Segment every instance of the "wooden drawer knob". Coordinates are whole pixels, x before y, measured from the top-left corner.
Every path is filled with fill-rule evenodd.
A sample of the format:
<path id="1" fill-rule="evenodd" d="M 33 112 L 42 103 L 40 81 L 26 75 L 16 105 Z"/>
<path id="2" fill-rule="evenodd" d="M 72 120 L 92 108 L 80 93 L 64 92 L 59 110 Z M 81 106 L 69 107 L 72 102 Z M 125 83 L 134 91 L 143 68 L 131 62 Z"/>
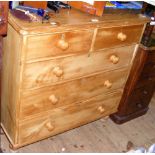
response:
<path id="1" fill-rule="evenodd" d="M 115 55 L 111 55 L 110 57 L 110 61 L 114 64 L 117 64 L 119 61 L 119 57 Z"/>
<path id="2" fill-rule="evenodd" d="M 51 122 L 47 122 L 45 125 L 45 127 L 46 127 L 48 131 L 52 131 L 54 128 L 54 127 Z"/>
<path id="3" fill-rule="evenodd" d="M 50 95 L 49 99 L 52 103 L 53 104 L 57 104 L 58 102 L 58 98 L 54 95 Z"/>
<path id="4" fill-rule="evenodd" d="M 149 93 L 145 90 L 144 89 L 143 94 L 147 95 Z"/>
<path id="5" fill-rule="evenodd" d="M 118 32 L 117 38 L 121 41 L 125 41 L 127 37 L 126 34 L 125 34 L 121 32 L 119 34 Z"/>
<path id="6" fill-rule="evenodd" d="M 108 88 L 111 88 L 112 84 L 109 80 L 107 80 L 104 82 L 104 86 Z"/>
<path id="7" fill-rule="evenodd" d="M 63 50 L 65 50 L 69 48 L 69 43 L 67 42 L 63 39 L 62 39 L 58 41 L 57 46 L 59 48 Z"/>
<path id="8" fill-rule="evenodd" d="M 99 106 L 98 109 L 99 112 L 101 113 L 105 112 L 105 108 L 104 110 L 103 106 Z"/>
<path id="9" fill-rule="evenodd" d="M 137 103 L 136 105 L 138 108 L 142 108 L 142 104 L 141 103 Z"/>
<path id="10" fill-rule="evenodd" d="M 63 71 L 60 67 L 56 67 L 53 69 L 53 73 L 58 77 L 61 77 L 63 75 Z"/>
<path id="11" fill-rule="evenodd" d="M 149 77 L 148 79 L 149 81 L 153 81 L 152 77 Z"/>

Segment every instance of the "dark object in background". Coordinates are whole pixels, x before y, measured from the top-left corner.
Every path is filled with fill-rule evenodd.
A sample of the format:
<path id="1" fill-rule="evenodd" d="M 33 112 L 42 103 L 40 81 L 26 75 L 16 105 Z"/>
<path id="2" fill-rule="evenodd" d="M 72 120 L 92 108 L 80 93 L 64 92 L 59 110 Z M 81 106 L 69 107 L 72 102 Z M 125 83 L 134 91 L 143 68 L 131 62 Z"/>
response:
<path id="1" fill-rule="evenodd" d="M 56 13 L 60 12 L 59 11 L 59 8 L 55 5 L 53 1 L 51 1 L 47 3 L 48 8 L 49 8 L 55 12 Z"/>
<path id="2" fill-rule="evenodd" d="M 7 31 L 7 27 L 8 13 L 8 9 L 9 5 L 8 2 L 1 1 L 0 4 L 0 95 L 1 93 L 1 74 L 2 60 L 2 36 L 6 35 Z M 0 96 L 0 113 L 1 111 L 1 94 Z M 0 115 L 0 122 L 1 120 L 1 113 Z M 2 152 L 1 148 L 0 147 L 0 152 Z"/>
<path id="3" fill-rule="evenodd" d="M 67 9 L 71 9 L 71 6 L 60 1 L 54 1 L 55 5 L 60 8 Z"/>
<path id="4" fill-rule="evenodd" d="M 129 75 L 123 94 L 118 110 L 119 111 L 114 114 L 110 116 L 115 123 L 120 124 L 124 123 L 128 121 L 143 115 L 147 112 L 149 108 L 148 107 L 154 91 L 155 89 L 155 47 L 150 48 L 144 47 L 146 46 L 142 46 L 138 49 L 136 57 Z"/>
<path id="5" fill-rule="evenodd" d="M 51 9 L 56 13 L 58 13 L 60 9 L 71 9 L 71 5 L 70 7 L 69 5 L 59 1 L 48 1 L 47 6 L 49 6 L 47 7 Z"/>
<path id="6" fill-rule="evenodd" d="M 3 153 L 1 149 L 0 147 L 0 153 Z"/>
<path id="7" fill-rule="evenodd" d="M 22 20 L 29 21 L 30 22 L 31 21 L 30 17 L 25 14 L 25 13 L 18 10 L 13 9 L 13 10 L 10 11 L 11 14 L 17 18 L 21 19 Z"/>
<path id="8" fill-rule="evenodd" d="M 146 28 L 144 32 L 144 34 L 142 38 L 142 44 L 145 46 L 149 47 L 151 46 L 155 46 L 155 38 L 154 40 L 152 36 L 153 34 L 154 25 L 150 25 L 150 24 L 149 22 L 146 26 Z M 155 6 L 154 6 L 150 4 L 144 3 L 143 6 L 142 14 L 143 13 L 146 15 L 150 17 L 153 17 L 151 18 L 155 23 Z"/>
<path id="9" fill-rule="evenodd" d="M 39 8 L 38 9 L 37 13 L 38 15 L 43 17 L 44 15 L 44 10 Z"/>
<path id="10" fill-rule="evenodd" d="M 47 15 L 43 16 L 43 20 L 49 20 L 50 18 L 49 14 L 45 14 Z"/>
<path id="11" fill-rule="evenodd" d="M 140 43 L 144 44 L 138 49 L 136 57 L 131 70 L 126 84 L 124 90 L 122 98 L 119 105 L 118 112 L 115 113 L 110 116 L 113 121 L 118 124 L 121 124 L 138 117 L 144 115 L 148 110 L 149 104 L 154 92 L 155 88 L 155 44 L 152 44 L 152 40 L 151 37 L 153 33 L 154 26 L 149 23 L 146 26 L 146 28 L 142 38 L 142 42 Z M 142 13 L 143 13 L 151 17 L 151 16 L 155 18 L 155 7 L 153 6 L 150 7 L 150 4 L 144 3 L 145 8 L 142 9 Z"/>

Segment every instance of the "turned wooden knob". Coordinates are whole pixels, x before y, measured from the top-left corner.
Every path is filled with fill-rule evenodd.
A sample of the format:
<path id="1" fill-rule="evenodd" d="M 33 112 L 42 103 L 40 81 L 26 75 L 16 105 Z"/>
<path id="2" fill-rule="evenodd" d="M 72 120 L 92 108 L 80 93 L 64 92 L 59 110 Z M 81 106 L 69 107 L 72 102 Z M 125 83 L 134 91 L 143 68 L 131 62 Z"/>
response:
<path id="1" fill-rule="evenodd" d="M 52 103 L 53 104 L 57 104 L 58 103 L 58 99 L 55 95 L 51 94 L 53 95 L 50 95 L 49 99 Z"/>
<path id="2" fill-rule="evenodd" d="M 137 103 L 136 105 L 138 108 L 142 108 L 142 104 L 141 103 Z"/>
<path id="3" fill-rule="evenodd" d="M 112 84 L 109 80 L 107 80 L 104 82 L 104 86 L 108 88 L 111 88 Z"/>
<path id="4" fill-rule="evenodd" d="M 99 112 L 101 113 L 105 112 L 105 108 L 104 110 L 103 106 L 99 106 L 98 109 Z"/>
<path id="5" fill-rule="evenodd" d="M 119 61 L 119 57 L 115 55 L 111 55 L 110 57 L 110 61 L 114 64 L 117 64 Z"/>
<path id="6" fill-rule="evenodd" d="M 64 50 L 68 49 L 69 45 L 70 44 L 63 39 L 62 39 L 58 41 L 57 46 L 58 47 L 63 50 Z"/>
<path id="7" fill-rule="evenodd" d="M 46 127 L 48 131 L 52 131 L 54 128 L 54 127 L 51 122 L 47 122 L 45 125 L 45 127 Z"/>
<path id="8" fill-rule="evenodd" d="M 153 80 L 152 77 L 149 77 L 148 80 L 151 81 Z"/>
<path id="9" fill-rule="evenodd" d="M 53 69 L 53 73 L 58 77 L 62 76 L 63 75 L 63 71 L 60 67 L 56 67 Z"/>
<path id="10" fill-rule="evenodd" d="M 121 32 L 119 34 L 118 32 L 117 38 L 121 41 L 125 41 L 127 37 L 126 34 L 125 34 Z"/>
<path id="11" fill-rule="evenodd" d="M 144 89 L 143 94 L 147 95 L 149 93 L 145 90 Z"/>

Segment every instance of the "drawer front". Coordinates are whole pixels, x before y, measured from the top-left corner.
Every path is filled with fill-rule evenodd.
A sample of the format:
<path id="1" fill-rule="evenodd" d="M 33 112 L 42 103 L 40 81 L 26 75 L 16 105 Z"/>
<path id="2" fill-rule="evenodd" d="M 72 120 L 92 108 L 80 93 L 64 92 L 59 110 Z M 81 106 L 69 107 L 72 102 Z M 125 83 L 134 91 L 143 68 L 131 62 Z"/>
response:
<path id="1" fill-rule="evenodd" d="M 117 109 L 120 99 L 122 93 L 121 92 L 117 92 L 112 94 L 111 94 L 104 96 L 105 95 L 100 95 L 92 98 L 82 103 L 78 103 L 74 105 L 70 105 L 60 108 L 55 109 L 49 113 L 45 113 L 45 114 L 38 118 L 33 118 L 25 122 L 20 123 L 19 130 L 19 143 L 22 144 L 26 144 L 40 140 L 48 137 L 65 131 L 82 125 L 100 118 L 104 116 L 109 115 L 117 111 Z"/>
<path id="2" fill-rule="evenodd" d="M 89 51 L 91 45 L 93 34 L 93 30 L 84 30 L 82 31 L 77 31 L 60 33 L 49 35 L 44 35 L 28 37 L 27 42 L 26 59 L 29 60 L 44 58 L 56 56 L 58 55 L 59 56 L 69 54 L 81 53 L 82 52 L 84 53 Z"/>
<path id="3" fill-rule="evenodd" d="M 135 43 L 139 43 L 143 28 L 143 25 L 137 25 L 135 26 L 126 26 L 118 27 L 108 28 L 104 28 L 98 29 L 98 30 L 95 43 L 94 46 L 94 50 L 98 50 L 100 49 L 112 47 L 117 46 L 130 44 Z"/>
<path id="4" fill-rule="evenodd" d="M 137 89 L 134 90 L 131 95 L 128 101 L 129 104 L 128 105 L 127 112 L 128 114 L 133 113 L 146 107 L 147 107 L 152 97 L 155 87 L 154 87 L 155 85 L 153 84 L 148 84 L 150 85 L 146 85 L 141 88 Z"/>
<path id="5" fill-rule="evenodd" d="M 133 57 L 133 52 L 135 48 L 134 44 L 133 46 L 128 46 L 124 47 L 109 49 L 98 52 L 94 52 L 89 56 L 86 54 L 75 56 L 73 56 L 57 59 L 52 60 L 33 63 L 29 63 L 25 64 L 24 74 L 23 77 L 23 84 L 22 86 L 24 89 L 37 88 L 58 83 L 77 78 L 85 76 L 89 76 L 91 74 L 102 71 L 107 71 L 116 69 L 121 68 L 130 64 Z"/>
<path id="6" fill-rule="evenodd" d="M 64 106 L 64 105 L 73 104 L 86 100 L 94 96 L 96 96 L 100 94 L 105 94 L 124 87 L 127 77 L 128 73 L 128 69 L 124 68 L 126 69 L 117 70 L 109 72 L 103 73 L 102 73 L 88 77 L 87 77 L 73 81 L 60 84 L 53 86 L 42 88 L 35 90 L 24 92 L 21 96 L 21 105 L 20 118 L 21 120 L 29 116 L 43 112 L 48 111 L 52 109 Z"/>
<path id="7" fill-rule="evenodd" d="M 145 85 L 151 85 L 149 84 L 153 85 L 155 82 L 155 77 L 147 76 L 144 77 L 142 76 L 141 75 L 136 85 L 136 88 L 139 88 L 144 86 Z"/>
<path id="8" fill-rule="evenodd" d="M 155 65 L 155 50 L 151 50 L 153 51 L 149 51 L 148 55 L 147 62 L 154 63 Z"/>
<path id="9" fill-rule="evenodd" d="M 141 74 L 142 77 L 155 77 L 155 63 L 149 63 L 145 64 L 145 65 Z"/>

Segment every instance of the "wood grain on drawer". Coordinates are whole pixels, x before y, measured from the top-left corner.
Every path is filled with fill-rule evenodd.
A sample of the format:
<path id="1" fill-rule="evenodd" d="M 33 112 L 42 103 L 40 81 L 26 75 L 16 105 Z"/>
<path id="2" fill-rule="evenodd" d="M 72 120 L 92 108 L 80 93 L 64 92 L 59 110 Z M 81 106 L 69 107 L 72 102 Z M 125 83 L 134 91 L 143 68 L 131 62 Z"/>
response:
<path id="1" fill-rule="evenodd" d="M 21 105 L 20 118 L 23 119 L 29 116 L 36 114 L 56 108 L 69 104 L 73 104 L 90 98 L 91 97 L 96 96 L 100 94 L 105 94 L 124 87 L 127 77 L 128 73 L 128 69 L 124 68 L 125 69 L 116 70 L 111 72 L 107 72 L 98 74 L 73 81 L 64 83 L 35 90 L 23 92 L 22 96 L 21 97 Z"/>
<path id="2" fill-rule="evenodd" d="M 100 49 L 107 48 L 115 46 L 125 45 L 127 44 L 138 43 L 140 40 L 141 35 L 143 27 L 143 25 L 138 25 L 134 26 L 126 26 L 118 27 L 108 28 L 104 28 L 98 29 L 98 34 L 97 32 L 96 40 L 94 46 L 94 50 L 98 50 Z"/>
<path id="3" fill-rule="evenodd" d="M 79 126 L 100 118 L 104 116 L 108 115 L 117 111 L 117 109 L 120 99 L 122 92 L 117 92 L 112 94 L 106 95 L 100 95 L 80 103 L 76 103 L 75 105 L 70 105 L 52 110 L 53 111 L 44 114 L 37 118 L 31 118 L 30 120 L 24 121 L 20 123 L 19 132 L 19 142 L 20 144 L 24 144 L 40 140 L 47 137 L 60 133 L 65 131 Z"/>
<path id="4" fill-rule="evenodd" d="M 118 48 L 114 48 L 92 53 L 89 57 L 87 54 L 85 54 L 76 56 L 73 56 L 62 58 L 52 60 L 33 63 L 27 64 L 25 64 L 25 66 L 23 78 L 23 88 L 26 89 L 32 88 L 36 88 L 53 84 L 55 84 L 55 82 L 64 82 L 64 81 L 73 79 L 85 76 L 89 76 L 91 74 L 102 71 L 107 71 L 116 69 L 121 68 L 130 64 L 133 57 L 133 52 L 135 48 L 134 44 L 131 46 L 127 46 Z"/>
<path id="5" fill-rule="evenodd" d="M 76 31 L 60 33 L 53 34 L 49 35 L 45 35 L 35 36 L 28 37 L 27 45 L 27 49 L 26 54 L 27 60 L 43 58 L 51 57 L 55 56 L 59 56 L 69 54 L 81 53 L 88 52 L 90 48 L 92 40 L 93 34 L 93 30 L 82 30 L 80 31 Z"/>

